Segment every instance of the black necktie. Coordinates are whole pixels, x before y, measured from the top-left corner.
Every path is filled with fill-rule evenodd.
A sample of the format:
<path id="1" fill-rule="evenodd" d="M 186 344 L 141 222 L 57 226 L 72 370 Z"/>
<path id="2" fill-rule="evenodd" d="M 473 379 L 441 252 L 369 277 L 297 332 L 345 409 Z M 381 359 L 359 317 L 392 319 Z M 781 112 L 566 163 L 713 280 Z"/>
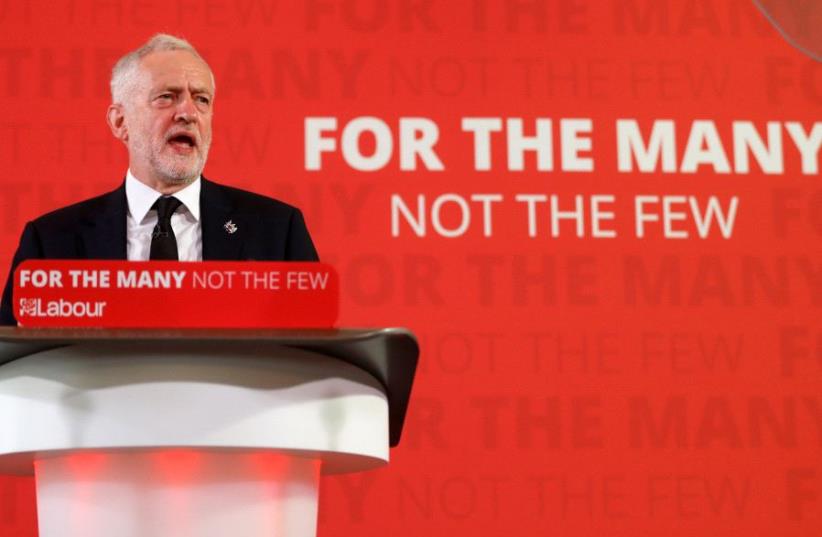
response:
<path id="1" fill-rule="evenodd" d="M 171 217 L 180 206 L 183 203 L 174 197 L 160 197 L 151 208 L 158 210 L 158 222 L 153 231 L 150 252 L 150 260 L 178 260 L 178 252 L 176 240 L 171 224 Z"/>

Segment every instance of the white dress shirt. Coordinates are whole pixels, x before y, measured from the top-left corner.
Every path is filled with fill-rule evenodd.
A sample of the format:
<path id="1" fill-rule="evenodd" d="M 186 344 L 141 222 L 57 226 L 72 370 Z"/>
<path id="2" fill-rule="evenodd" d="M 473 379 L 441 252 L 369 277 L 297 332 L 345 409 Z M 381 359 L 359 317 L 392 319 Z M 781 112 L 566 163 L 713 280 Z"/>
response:
<path id="1" fill-rule="evenodd" d="M 127 225 L 127 259 L 133 261 L 149 261 L 152 233 L 158 221 L 157 211 L 152 206 L 162 194 L 149 187 L 135 178 L 129 169 L 125 184 L 128 208 Z M 180 261 L 202 261 L 202 230 L 200 218 L 200 199 L 201 181 L 199 176 L 195 181 L 173 195 L 183 204 L 171 217 L 171 224 L 176 239 Z"/>

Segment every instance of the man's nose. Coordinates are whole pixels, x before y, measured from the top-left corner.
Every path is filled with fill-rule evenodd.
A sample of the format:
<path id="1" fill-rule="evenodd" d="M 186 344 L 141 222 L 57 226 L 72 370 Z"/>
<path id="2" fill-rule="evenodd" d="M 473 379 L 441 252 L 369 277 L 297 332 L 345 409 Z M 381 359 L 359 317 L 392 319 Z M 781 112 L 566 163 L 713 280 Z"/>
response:
<path id="1" fill-rule="evenodd" d="M 175 120 L 178 120 L 186 122 L 193 122 L 198 120 L 198 111 L 191 95 L 182 95 L 177 104 L 175 116 Z"/>

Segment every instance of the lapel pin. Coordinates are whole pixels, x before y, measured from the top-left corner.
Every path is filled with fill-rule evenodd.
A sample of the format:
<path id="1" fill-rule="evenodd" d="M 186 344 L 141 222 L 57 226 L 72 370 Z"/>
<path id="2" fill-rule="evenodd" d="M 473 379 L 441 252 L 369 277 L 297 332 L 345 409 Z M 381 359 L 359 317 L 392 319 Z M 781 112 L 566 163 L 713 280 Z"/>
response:
<path id="1" fill-rule="evenodd" d="M 231 219 L 224 224 L 224 228 L 226 232 L 230 234 L 234 234 L 238 229 L 238 227 Z"/>

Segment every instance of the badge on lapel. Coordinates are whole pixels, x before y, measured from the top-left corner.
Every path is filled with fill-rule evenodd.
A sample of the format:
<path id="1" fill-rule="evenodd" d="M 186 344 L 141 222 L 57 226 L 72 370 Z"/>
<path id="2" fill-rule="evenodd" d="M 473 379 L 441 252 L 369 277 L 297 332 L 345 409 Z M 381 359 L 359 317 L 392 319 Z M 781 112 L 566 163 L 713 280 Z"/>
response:
<path id="1" fill-rule="evenodd" d="M 228 220 L 223 226 L 225 230 L 228 234 L 234 234 L 238 229 L 238 225 L 234 224 L 232 220 Z"/>

